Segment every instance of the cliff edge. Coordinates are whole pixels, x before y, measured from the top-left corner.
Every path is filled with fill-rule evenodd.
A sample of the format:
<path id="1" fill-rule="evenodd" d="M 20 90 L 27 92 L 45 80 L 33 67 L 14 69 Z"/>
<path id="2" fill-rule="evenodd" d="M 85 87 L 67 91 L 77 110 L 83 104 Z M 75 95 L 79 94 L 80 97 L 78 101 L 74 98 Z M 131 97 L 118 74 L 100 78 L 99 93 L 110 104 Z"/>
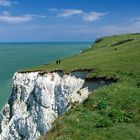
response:
<path id="1" fill-rule="evenodd" d="M 59 115 L 63 113 L 70 108 L 73 103 L 77 102 L 81 102 L 88 97 L 89 93 L 87 87 L 82 88 L 84 83 L 84 79 L 79 77 L 78 78 L 73 74 L 68 74 L 68 75 L 61 73 L 47 73 L 41 76 L 39 72 L 32 72 L 30 73 L 15 73 L 13 80 L 13 87 L 12 94 L 8 102 L 5 106 L 1 114 L 0 119 L 0 130 L 1 132 L 0 139 L 4 140 L 5 139 L 12 140 L 25 139 L 32 140 L 37 138 L 41 135 L 45 134 L 51 127 L 53 122 Z"/>
<path id="2" fill-rule="evenodd" d="M 52 63 L 48 65 L 44 65 L 20 71 L 15 73 L 13 79 L 13 84 L 12 93 L 8 101 L 0 115 L 0 140 L 34 140 L 45 134 L 46 139 L 52 138 L 75 139 L 91 139 L 93 138 L 102 139 L 103 136 L 106 139 L 122 139 L 120 138 L 129 139 L 140 139 L 139 127 L 140 110 L 139 112 L 140 101 L 139 91 L 140 85 L 140 58 L 139 60 L 140 54 L 140 34 L 127 34 L 125 35 L 106 37 L 98 39 L 92 47 L 75 56 L 61 60 L 61 64 Z M 53 123 L 62 114 L 64 122 L 52 132 Z M 69 113 L 70 117 L 69 117 L 63 113 L 67 111 L 76 103 L 81 103 L 78 108 Z M 94 90 L 98 87 L 111 84 L 114 80 L 118 82 L 95 91 Z M 48 134 L 48 132 L 52 133 L 51 138 Z M 107 129 L 99 129 L 107 127 Z M 91 94 L 93 90 L 94 92 L 95 93 Z"/>

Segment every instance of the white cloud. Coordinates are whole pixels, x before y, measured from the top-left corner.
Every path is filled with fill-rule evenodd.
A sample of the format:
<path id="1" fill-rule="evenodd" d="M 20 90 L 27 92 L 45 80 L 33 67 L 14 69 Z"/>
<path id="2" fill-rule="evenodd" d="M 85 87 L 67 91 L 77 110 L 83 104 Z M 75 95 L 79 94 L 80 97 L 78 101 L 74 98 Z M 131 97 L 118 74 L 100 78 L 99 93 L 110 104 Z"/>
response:
<path id="1" fill-rule="evenodd" d="M 123 21 L 123 22 L 119 24 L 109 25 L 97 27 L 95 26 L 96 27 L 88 26 L 77 26 L 71 29 L 71 32 L 76 33 L 87 35 L 99 37 L 100 36 L 114 35 L 118 34 L 133 33 L 140 33 L 140 18 L 133 18 L 135 19 L 126 20 L 128 21 Z"/>
<path id="2" fill-rule="evenodd" d="M 127 33 L 131 33 L 140 32 L 140 19 L 137 18 L 136 20 L 132 19 L 134 20 L 131 19 L 126 22 L 122 22 L 121 24 L 113 25 L 111 25 L 105 26 L 99 29 L 98 31 L 104 33 L 105 35 L 120 34 Z"/>
<path id="3" fill-rule="evenodd" d="M 50 12 L 55 12 L 59 9 L 55 8 L 51 8 L 47 10 Z"/>
<path id="4" fill-rule="evenodd" d="M 93 11 L 89 12 L 86 12 L 82 10 L 76 9 L 60 9 L 52 8 L 47 10 L 50 10 L 48 11 L 54 13 L 58 16 L 56 17 L 68 17 L 75 16 L 79 16 L 85 21 L 95 21 L 100 19 L 101 17 L 106 15 L 106 13 L 97 12 Z"/>
<path id="5" fill-rule="evenodd" d="M 45 18 L 45 16 L 41 15 L 32 15 L 28 14 L 24 15 L 16 16 L 11 15 L 9 12 L 5 11 L 4 11 L 2 15 L 0 15 L 0 21 L 8 23 L 16 24 L 17 23 L 21 23 L 28 22 L 35 18 Z"/>
<path id="6" fill-rule="evenodd" d="M 12 2 L 8 0 L 0 0 L 0 6 L 8 6 L 9 7 L 13 5 L 14 4 L 18 4 L 18 2 L 14 2 L 16 1 Z"/>
<path id="7" fill-rule="evenodd" d="M 101 18 L 101 17 L 106 15 L 106 13 L 92 12 L 88 13 L 84 13 L 83 15 L 83 19 L 86 21 L 95 21 Z"/>
<path id="8" fill-rule="evenodd" d="M 33 17 L 31 15 L 27 15 L 15 16 L 10 15 L 10 13 L 6 12 L 5 12 L 1 15 L 0 16 L 0 21 L 1 21 L 9 23 L 19 23 L 31 21 Z"/>
<path id="9" fill-rule="evenodd" d="M 72 9 L 64 9 L 66 10 L 61 10 L 59 14 L 57 15 L 60 17 L 69 17 L 75 15 L 82 15 L 83 13 L 83 11 L 82 10 Z"/>

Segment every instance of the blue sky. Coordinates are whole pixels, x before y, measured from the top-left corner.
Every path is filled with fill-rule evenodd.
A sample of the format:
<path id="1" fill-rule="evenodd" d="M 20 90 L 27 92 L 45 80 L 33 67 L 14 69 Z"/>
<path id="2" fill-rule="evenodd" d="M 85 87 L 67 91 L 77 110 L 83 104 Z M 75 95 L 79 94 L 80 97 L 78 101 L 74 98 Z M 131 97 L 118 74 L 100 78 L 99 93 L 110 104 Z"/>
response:
<path id="1" fill-rule="evenodd" d="M 140 0 L 0 0 L 0 42 L 26 42 L 32 41 L 30 42 L 39 41 L 93 41 L 97 37 L 108 35 L 111 35 L 123 33 L 127 33 L 140 32 Z"/>

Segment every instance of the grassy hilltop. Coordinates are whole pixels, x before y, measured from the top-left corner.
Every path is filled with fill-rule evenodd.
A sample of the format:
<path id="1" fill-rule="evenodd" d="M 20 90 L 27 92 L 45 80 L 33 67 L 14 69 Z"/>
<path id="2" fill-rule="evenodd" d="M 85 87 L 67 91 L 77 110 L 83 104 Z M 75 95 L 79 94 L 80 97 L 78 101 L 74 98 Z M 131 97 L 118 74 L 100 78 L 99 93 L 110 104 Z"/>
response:
<path id="1" fill-rule="evenodd" d="M 104 37 L 100 39 L 97 40 L 90 49 L 84 50 L 83 53 L 75 56 L 62 59 L 60 64 L 52 63 L 34 67 L 28 69 L 22 70 L 19 72 L 36 71 L 42 70 L 47 71 L 62 70 L 66 72 L 68 72 L 79 69 L 93 69 L 93 70 L 89 76 L 92 77 L 112 77 L 117 78 L 121 80 L 130 81 L 132 80 L 137 83 L 139 81 L 140 71 L 140 34 L 126 34 L 124 35 L 114 36 L 108 37 Z"/>
<path id="2" fill-rule="evenodd" d="M 55 62 L 48 65 L 44 65 L 31 68 L 24 71 L 48 70 L 46 71 L 62 70 L 66 72 L 69 72 L 76 69 L 93 69 L 89 75 L 89 77 L 102 77 L 118 79 L 118 82 L 111 85 L 100 88 L 94 91 L 82 104 L 76 105 L 70 110 L 59 118 L 54 124 L 54 126 L 50 132 L 45 136 L 41 139 L 52 140 L 140 140 L 140 34 L 127 34 L 121 35 L 108 37 L 104 37 L 97 40 L 95 42 L 91 48 L 84 51 L 79 55 L 63 59 L 60 64 L 55 64 Z"/>

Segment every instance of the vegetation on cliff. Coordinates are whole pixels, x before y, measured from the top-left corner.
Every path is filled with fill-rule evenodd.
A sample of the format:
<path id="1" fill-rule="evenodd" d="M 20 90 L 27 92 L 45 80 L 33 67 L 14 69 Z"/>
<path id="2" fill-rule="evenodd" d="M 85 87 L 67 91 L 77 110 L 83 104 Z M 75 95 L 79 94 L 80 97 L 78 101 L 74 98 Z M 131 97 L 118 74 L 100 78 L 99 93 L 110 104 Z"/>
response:
<path id="1" fill-rule="evenodd" d="M 46 134 L 47 135 L 40 139 L 53 140 L 111 140 L 136 140 L 140 139 L 140 34 L 127 34 L 121 35 L 108 37 L 104 37 L 96 40 L 90 49 L 85 50 L 81 54 L 68 58 L 62 59 L 60 64 L 53 63 L 32 68 L 23 71 L 21 72 L 30 71 L 36 71 L 41 70 L 46 71 L 62 70 L 68 72 L 78 69 L 92 69 L 88 77 L 93 78 L 98 77 L 102 77 L 118 79 L 118 82 L 106 87 L 100 88 L 96 90 L 81 104 L 73 106 L 73 108 L 66 113 L 60 117 L 54 122 L 54 126 L 51 131 Z"/>

